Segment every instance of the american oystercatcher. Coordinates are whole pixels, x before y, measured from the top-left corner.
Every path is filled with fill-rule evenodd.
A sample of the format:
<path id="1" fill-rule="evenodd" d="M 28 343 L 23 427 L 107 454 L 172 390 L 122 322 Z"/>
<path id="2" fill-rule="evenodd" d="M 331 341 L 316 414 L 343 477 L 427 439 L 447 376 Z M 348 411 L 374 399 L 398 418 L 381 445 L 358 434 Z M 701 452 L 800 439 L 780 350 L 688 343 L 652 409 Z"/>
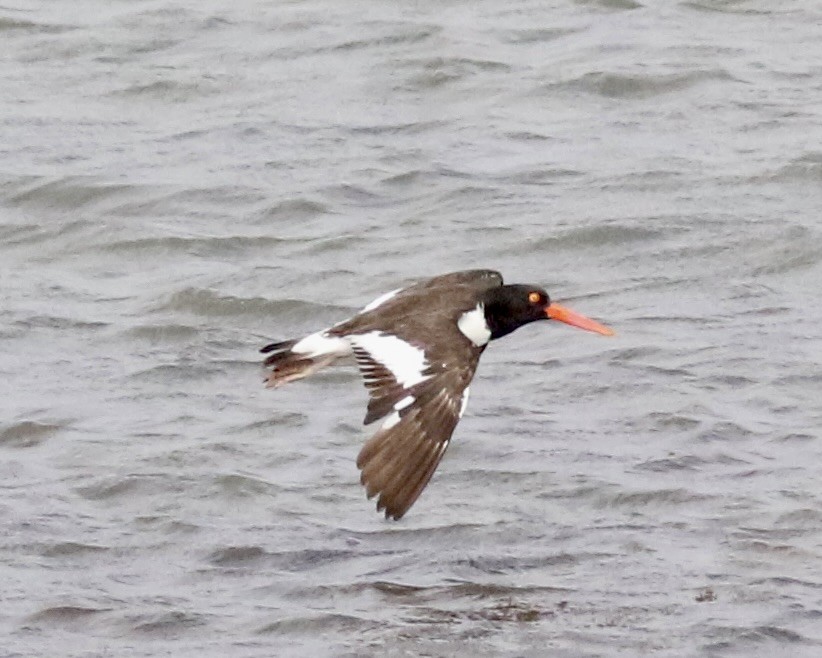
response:
<path id="1" fill-rule="evenodd" d="M 609 328 L 553 302 L 541 287 L 526 285 L 503 285 L 502 274 L 491 270 L 471 270 L 445 274 L 381 295 L 351 318 L 298 340 L 271 343 L 260 350 L 268 356 L 263 364 L 271 369 L 265 381 L 268 387 L 276 387 L 307 376 L 345 356 L 354 355 L 370 396 L 364 425 L 382 419 L 378 432 L 363 445 L 356 462 L 369 499 L 378 494 L 377 511 L 384 510 L 386 518 L 400 519 L 421 494 L 441 460 L 457 424 L 465 410 L 471 382 L 480 357 L 489 342 L 533 321 L 551 319 L 605 335 L 614 334 Z"/>

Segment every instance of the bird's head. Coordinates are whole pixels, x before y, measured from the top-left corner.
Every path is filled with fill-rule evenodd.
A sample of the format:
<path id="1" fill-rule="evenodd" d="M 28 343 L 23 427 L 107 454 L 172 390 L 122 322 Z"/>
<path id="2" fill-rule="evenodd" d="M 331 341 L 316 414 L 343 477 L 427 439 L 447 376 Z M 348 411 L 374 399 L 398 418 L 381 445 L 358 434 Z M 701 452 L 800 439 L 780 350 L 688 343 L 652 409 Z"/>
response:
<path id="1" fill-rule="evenodd" d="M 491 332 L 491 339 L 499 338 L 530 322 L 549 319 L 559 321 L 586 330 L 609 336 L 614 333 L 610 328 L 552 301 L 546 291 L 540 287 L 520 284 L 513 284 L 493 288 L 488 291 L 484 303 L 486 321 Z"/>

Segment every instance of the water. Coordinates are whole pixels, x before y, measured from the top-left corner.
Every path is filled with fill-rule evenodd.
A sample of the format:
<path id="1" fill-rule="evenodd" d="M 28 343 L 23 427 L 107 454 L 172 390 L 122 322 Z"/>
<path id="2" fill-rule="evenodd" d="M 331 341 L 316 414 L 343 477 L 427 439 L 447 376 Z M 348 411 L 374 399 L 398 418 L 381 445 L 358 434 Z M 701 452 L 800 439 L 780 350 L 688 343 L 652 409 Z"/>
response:
<path id="1" fill-rule="evenodd" d="M 0 8 L 0 282 L 0 483 L 2 656 L 516 655 L 521 656 L 818 656 L 822 650 L 822 436 L 822 313 L 818 293 L 822 279 L 822 45 L 818 2 L 711 1 L 646 3 L 633 1 L 415 3 L 81 2 L 13 2 Z M 401 523 L 385 522 L 364 498 L 355 467 L 366 397 L 354 368 L 337 369 L 275 391 L 262 390 L 257 349 L 270 340 L 296 337 L 341 319 L 379 294 L 415 277 L 470 267 L 497 267 L 509 281 L 542 283 L 555 298 L 616 328 L 612 340 L 547 324 L 529 326 L 488 348 L 472 388 L 471 404 L 431 485 Z"/>

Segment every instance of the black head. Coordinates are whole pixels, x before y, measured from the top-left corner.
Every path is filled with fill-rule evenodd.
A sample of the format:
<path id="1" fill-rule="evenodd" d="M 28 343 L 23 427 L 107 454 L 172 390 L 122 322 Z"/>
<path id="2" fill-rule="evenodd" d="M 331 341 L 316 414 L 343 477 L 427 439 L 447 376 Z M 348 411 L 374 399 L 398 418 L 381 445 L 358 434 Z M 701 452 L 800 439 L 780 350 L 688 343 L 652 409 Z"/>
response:
<path id="1" fill-rule="evenodd" d="M 492 288 L 487 291 L 484 299 L 486 324 L 491 331 L 491 339 L 500 338 L 533 321 L 549 319 L 556 320 L 576 327 L 608 336 L 613 335 L 613 330 L 570 309 L 551 302 L 549 295 L 541 287 L 515 284 Z"/>
<path id="2" fill-rule="evenodd" d="M 541 287 L 518 284 L 514 284 L 491 288 L 486 294 L 484 302 L 486 321 L 491 332 L 491 339 L 497 339 L 510 333 L 522 326 L 534 321 L 548 319 L 547 310 L 551 303 L 549 296 Z"/>

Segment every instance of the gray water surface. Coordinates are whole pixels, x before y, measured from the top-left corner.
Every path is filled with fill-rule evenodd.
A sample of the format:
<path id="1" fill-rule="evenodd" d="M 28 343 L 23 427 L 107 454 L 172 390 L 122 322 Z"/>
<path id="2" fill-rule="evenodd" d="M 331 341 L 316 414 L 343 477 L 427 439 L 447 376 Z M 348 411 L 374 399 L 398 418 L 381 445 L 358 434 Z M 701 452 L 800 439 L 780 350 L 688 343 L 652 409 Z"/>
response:
<path id="1" fill-rule="evenodd" d="M 0 656 L 671 656 L 822 656 L 822 227 L 822 11 L 818 2 L 581 0 L 561 2 L 170 2 L 11 0 L 0 15 Z M 258 348 L 270 340 L 297 337 L 342 319 L 374 297 L 418 277 L 474 266 L 500 269 L 509 282 L 543 283 L 553 297 L 616 328 L 610 339 L 547 323 L 527 326 L 487 349 L 472 387 L 471 404 L 431 485 L 401 523 L 386 522 L 365 498 L 353 460 L 369 430 L 360 427 L 367 397 L 354 367 L 339 368 L 271 392 L 263 389 Z"/>

